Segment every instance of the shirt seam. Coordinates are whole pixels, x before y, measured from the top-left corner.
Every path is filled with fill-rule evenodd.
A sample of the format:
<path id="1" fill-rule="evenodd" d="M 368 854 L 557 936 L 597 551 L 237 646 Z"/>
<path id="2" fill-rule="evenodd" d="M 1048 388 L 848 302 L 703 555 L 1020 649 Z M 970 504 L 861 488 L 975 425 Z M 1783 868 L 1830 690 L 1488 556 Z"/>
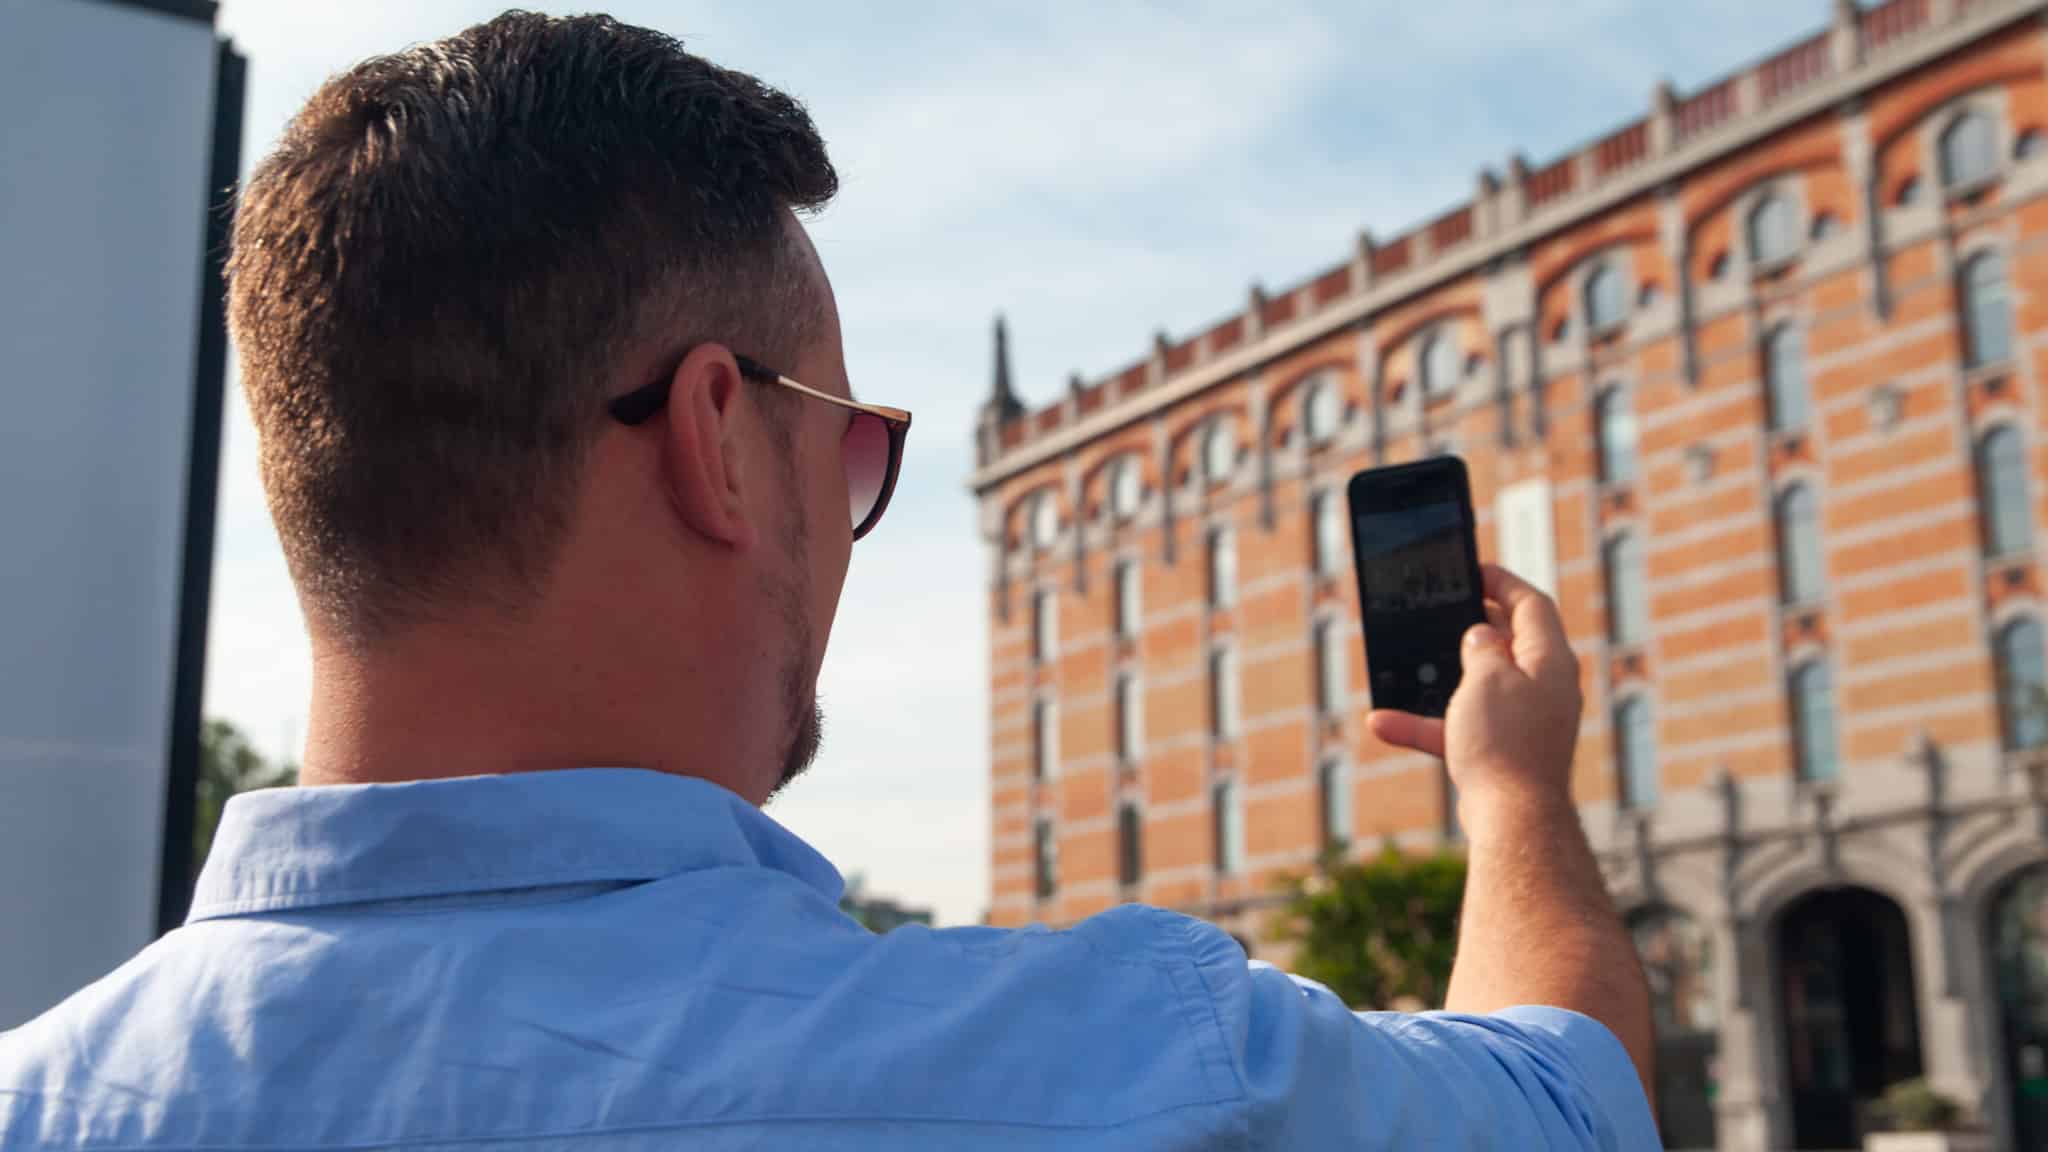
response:
<path id="1" fill-rule="evenodd" d="M 1227 1107 L 1225 1102 L 1205 1100 L 1181 1103 L 1112 1122 L 1093 1124 L 898 1114 L 827 1114 L 734 1118 L 636 1124 L 579 1129 L 546 1129 L 490 1134 L 427 1136 L 394 1140 L 366 1138 L 348 1141 L 290 1142 L 180 1143 L 172 1145 L 190 1152 L 352 1152 L 357 1150 L 487 1144 L 539 1140 L 585 1140 L 621 1136 L 731 1127 L 836 1124 L 917 1124 L 1079 1133 L 1109 1131 L 1147 1123 L 1176 1113 Z M 89 1142 L 76 1145 L 80 1152 L 158 1152 L 167 1145 L 159 1143 L 98 1144 Z"/>
<path id="2" fill-rule="evenodd" d="M 1201 1008 L 1206 1010 L 1211 1036 L 1223 1046 L 1223 1062 L 1232 1092 L 1230 1098 L 1246 1106 L 1237 1110 L 1236 1117 L 1241 1148 L 1252 1149 L 1253 1145 L 1249 1113 L 1249 1099 L 1242 1072 L 1233 1056 L 1216 1003 L 1216 995 L 1197 957 L 1194 922 L 1185 920 L 1178 925 L 1187 962 L 1202 990 Z M 1206 1069 L 1215 1057 L 1204 1044 L 1202 1058 Z M 1250 996 L 1246 1008 L 1250 1011 Z"/>
<path id="3" fill-rule="evenodd" d="M 715 864 L 700 868 L 637 869 L 610 863 L 601 865 L 584 864 L 572 868 L 552 867 L 535 871 L 497 875 L 480 873 L 443 877 L 433 882 L 399 886 L 377 885 L 348 888 L 302 887 L 231 900 L 213 900 L 194 905 L 187 922 L 267 911 L 277 911 L 333 905 L 412 899 L 424 896 L 478 894 L 515 889 L 604 882 L 641 883 L 681 875 L 713 872 L 728 869 L 775 871 L 756 865 Z"/>

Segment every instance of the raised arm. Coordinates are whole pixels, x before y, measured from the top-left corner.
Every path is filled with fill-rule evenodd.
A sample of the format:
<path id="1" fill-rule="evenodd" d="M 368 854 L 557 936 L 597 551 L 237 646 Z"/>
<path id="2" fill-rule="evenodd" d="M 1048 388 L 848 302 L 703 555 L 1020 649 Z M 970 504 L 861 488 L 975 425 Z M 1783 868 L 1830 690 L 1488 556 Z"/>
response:
<path id="1" fill-rule="evenodd" d="M 1578 668 L 1554 604 L 1544 594 L 1502 568 L 1487 566 L 1485 576 L 1491 624 L 1474 627 L 1464 640 L 1462 680 L 1442 721 L 1376 711 L 1369 723 L 1383 740 L 1445 758 L 1459 792 L 1460 817 L 1469 843 L 1469 865 L 1457 954 L 1445 1007 L 1457 1013 L 1492 1013 L 1515 1005 L 1543 1005 L 1577 1012 L 1605 1024 L 1628 1051 L 1647 1094 L 1652 1084 L 1653 1035 L 1647 986 L 1635 951 L 1603 884 L 1570 794 L 1570 773 L 1581 708 Z"/>

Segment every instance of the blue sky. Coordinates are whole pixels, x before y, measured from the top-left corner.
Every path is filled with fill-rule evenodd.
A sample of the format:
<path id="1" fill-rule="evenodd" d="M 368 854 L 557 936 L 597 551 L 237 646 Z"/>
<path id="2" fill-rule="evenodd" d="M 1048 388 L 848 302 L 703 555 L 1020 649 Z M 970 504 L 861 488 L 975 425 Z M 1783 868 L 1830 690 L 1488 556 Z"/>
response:
<path id="1" fill-rule="evenodd" d="M 1007 312 L 1020 386 L 1031 403 L 1056 397 L 1070 371 L 1099 375 L 1144 355 L 1157 328 L 1181 334 L 1240 307 L 1253 280 L 1280 287 L 1343 259 L 1360 227 L 1385 237 L 1470 195 L 1480 167 L 1502 168 L 1516 150 L 1539 162 L 1641 113 L 1660 77 L 1687 88 L 1776 48 L 1828 19 L 1827 2 L 1501 4 L 1496 0 L 1250 5 L 1246 4 L 639 2 L 609 8 L 621 20 L 663 28 L 715 62 L 749 71 L 807 101 L 844 177 L 841 199 L 811 226 L 839 299 L 850 371 L 861 395 L 916 412 L 904 476 L 884 526 L 858 546 L 820 686 L 829 721 L 820 763 L 770 811 L 876 890 L 935 908 L 948 924 L 978 920 L 987 902 L 986 562 L 964 480 L 972 465 L 971 419 L 988 388 L 990 317 Z M 253 430 L 237 395 L 228 408 L 206 702 L 277 753 L 302 734 L 309 680 L 306 641 L 257 479 Z M 219 25 L 251 59 L 244 156 L 252 164 L 323 78 L 365 56 L 452 33 L 500 8 L 467 0 L 224 0 Z"/>

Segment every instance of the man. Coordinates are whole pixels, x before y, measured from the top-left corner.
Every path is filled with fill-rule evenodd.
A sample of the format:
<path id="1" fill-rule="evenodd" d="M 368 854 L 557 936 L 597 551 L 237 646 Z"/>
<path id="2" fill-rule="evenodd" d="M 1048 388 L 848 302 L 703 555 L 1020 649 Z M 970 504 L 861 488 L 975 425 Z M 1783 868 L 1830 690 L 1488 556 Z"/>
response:
<path id="1" fill-rule="evenodd" d="M 1576 667 L 1549 602 L 1510 575 L 1490 573 L 1497 627 L 1474 630 L 1448 723 L 1376 714 L 1382 738 L 1447 757 L 1460 785 L 1472 867 L 1450 1015 L 1354 1015 L 1325 990 L 1255 965 L 1215 927 L 1152 909 L 1121 908 L 1063 932 L 907 929 L 876 938 L 837 913 L 838 873 L 758 808 L 816 753 L 820 724 L 813 689 L 853 544 L 887 506 L 909 417 L 851 402 L 832 293 L 796 213 L 823 205 L 837 181 L 811 120 L 788 96 L 688 55 L 672 39 L 605 20 L 510 14 L 449 39 L 364 63 L 318 91 L 244 190 L 230 263 L 231 313 L 275 517 L 314 643 L 314 694 L 301 787 L 238 796 L 228 808 L 185 926 L 0 1044 L 0 1143 L 35 1148 L 536 1146 L 590 1148 L 1654 1148 L 1642 1084 L 1650 1043 L 1645 986 L 1583 839 L 1566 787 L 1579 709 Z"/>

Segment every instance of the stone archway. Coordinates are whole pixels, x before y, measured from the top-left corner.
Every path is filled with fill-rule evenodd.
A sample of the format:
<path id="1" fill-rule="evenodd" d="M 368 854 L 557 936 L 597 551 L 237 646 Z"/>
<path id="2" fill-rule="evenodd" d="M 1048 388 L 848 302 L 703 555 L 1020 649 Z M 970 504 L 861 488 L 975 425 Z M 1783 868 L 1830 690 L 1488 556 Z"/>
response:
<path id="1" fill-rule="evenodd" d="M 1866 887 L 1835 887 L 1808 893 L 1787 905 L 1776 918 L 1773 975 L 1777 986 L 1784 1078 L 1791 1113 L 1793 1145 L 1800 1148 L 1860 1147 L 1867 1104 L 1891 1084 L 1922 1074 L 1922 1056 L 1910 932 L 1903 909 L 1891 899 Z"/>
<path id="2" fill-rule="evenodd" d="M 1714 986 L 1713 954 L 1709 937 L 1689 915 L 1668 905 L 1658 904 L 1638 908 L 1626 920 L 1650 986 L 1656 1039 L 1656 1101 L 1660 1132 L 1665 1147 L 1675 1152 L 1716 1147 L 1714 1105 L 1718 1087 L 1718 1016 Z"/>

